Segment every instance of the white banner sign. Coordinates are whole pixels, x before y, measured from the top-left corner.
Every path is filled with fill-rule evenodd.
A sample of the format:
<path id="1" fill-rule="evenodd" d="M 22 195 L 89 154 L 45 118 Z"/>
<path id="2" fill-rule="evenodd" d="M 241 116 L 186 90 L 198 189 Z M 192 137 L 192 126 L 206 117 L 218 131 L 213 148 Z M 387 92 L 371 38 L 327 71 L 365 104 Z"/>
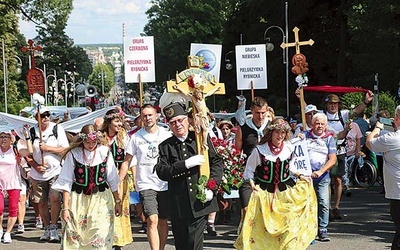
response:
<path id="1" fill-rule="evenodd" d="M 266 51 L 265 44 L 260 44 L 258 45 L 238 45 L 235 47 L 236 63 L 237 85 L 237 90 L 247 90 L 251 89 L 251 82 L 253 85 L 253 89 L 267 89 L 267 72 Z"/>
<path id="2" fill-rule="evenodd" d="M 208 44 L 203 44 L 191 43 L 190 54 L 191 55 L 198 56 L 200 59 L 200 68 L 206 71 L 215 76 L 216 83 L 217 82 L 219 82 L 220 74 L 220 70 L 222 50 L 222 45 Z"/>
<path id="3" fill-rule="evenodd" d="M 308 152 L 306 140 L 299 140 L 298 142 L 294 143 L 295 147 L 295 149 L 293 153 L 293 157 L 290 163 L 290 168 L 295 167 L 293 168 L 298 170 L 296 171 L 306 176 L 311 176 L 312 172 Z"/>
<path id="4" fill-rule="evenodd" d="M 124 55 L 125 77 L 125 82 L 134 83 L 139 82 L 139 73 L 141 77 L 141 82 L 155 82 L 155 72 L 154 49 L 154 39 L 151 35 L 147 37 L 124 38 Z"/>

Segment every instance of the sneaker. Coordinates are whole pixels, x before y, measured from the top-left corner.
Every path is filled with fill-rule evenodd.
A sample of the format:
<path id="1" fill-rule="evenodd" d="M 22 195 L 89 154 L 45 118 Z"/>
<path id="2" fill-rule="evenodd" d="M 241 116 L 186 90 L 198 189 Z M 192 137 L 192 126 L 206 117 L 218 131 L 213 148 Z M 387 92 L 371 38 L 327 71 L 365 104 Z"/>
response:
<path id="1" fill-rule="evenodd" d="M 138 233 L 145 234 L 147 233 L 147 223 L 142 223 L 141 229 L 138 231 Z"/>
<path id="2" fill-rule="evenodd" d="M 50 239 L 50 231 L 49 226 L 45 226 L 45 228 L 44 226 L 45 230 L 44 234 L 40 237 L 40 241 L 49 241 Z"/>
<path id="3" fill-rule="evenodd" d="M 329 235 L 328 237 L 327 231 L 325 228 L 324 230 L 320 230 L 318 236 L 318 240 L 322 242 L 329 242 L 330 240 Z"/>
<path id="4" fill-rule="evenodd" d="M 17 229 L 15 233 L 16 234 L 20 234 L 24 233 L 24 225 L 22 224 L 18 224 Z"/>
<path id="5" fill-rule="evenodd" d="M 213 236 L 217 236 L 217 232 L 216 232 L 214 224 L 207 224 L 207 228 L 206 228 L 208 235 Z"/>
<path id="6" fill-rule="evenodd" d="M 5 244 L 10 243 L 12 242 L 11 235 L 12 234 L 5 232 L 7 233 L 4 233 L 3 243 Z"/>
<path id="7" fill-rule="evenodd" d="M 57 243 L 60 242 L 60 238 L 58 234 L 57 227 L 57 226 L 53 224 L 51 225 L 50 225 L 49 229 L 50 233 L 49 242 Z"/>
<path id="8" fill-rule="evenodd" d="M 0 228 L 0 241 L 3 236 L 3 230 L 4 229 Z"/>
<path id="9" fill-rule="evenodd" d="M 332 211 L 332 219 L 339 219 L 339 220 L 343 218 L 341 216 L 338 208 L 334 208 Z"/>
<path id="10" fill-rule="evenodd" d="M 35 223 L 36 228 L 38 228 L 42 229 L 43 227 L 43 223 L 41 217 L 36 217 L 36 225 Z"/>

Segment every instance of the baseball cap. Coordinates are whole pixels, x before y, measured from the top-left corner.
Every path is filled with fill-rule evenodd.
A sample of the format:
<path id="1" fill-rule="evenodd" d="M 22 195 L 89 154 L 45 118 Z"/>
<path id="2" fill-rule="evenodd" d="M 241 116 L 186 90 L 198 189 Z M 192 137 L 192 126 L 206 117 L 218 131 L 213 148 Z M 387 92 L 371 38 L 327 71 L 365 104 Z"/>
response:
<path id="1" fill-rule="evenodd" d="M 47 107 L 43 106 L 40 106 L 39 110 L 40 114 L 42 114 L 46 112 L 50 112 L 50 111 Z M 35 109 L 34 115 L 38 114 L 37 113 L 37 109 Z"/>
<path id="2" fill-rule="evenodd" d="M 325 98 L 325 102 L 331 102 L 336 103 L 340 102 L 340 101 L 339 97 L 335 94 L 330 94 Z"/>
<path id="3" fill-rule="evenodd" d="M 316 106 L 311 104 L 310 104 L 306 106 L 305 109 L 305 113 L 308 113 L 312 111 L 318 112 L 318 110 Z"/>

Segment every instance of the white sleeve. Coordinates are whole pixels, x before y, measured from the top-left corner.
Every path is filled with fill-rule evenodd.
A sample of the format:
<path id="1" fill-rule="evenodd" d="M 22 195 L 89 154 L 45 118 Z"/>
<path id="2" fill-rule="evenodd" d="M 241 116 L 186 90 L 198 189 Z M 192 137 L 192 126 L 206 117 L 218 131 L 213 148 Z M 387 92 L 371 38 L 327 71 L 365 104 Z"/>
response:
<path id="1" fill-rule="evenodd" d="M 245 180 L 253 179 L 254 177 L 254 173 L 256 168 L 261 162 L 259 153 L 257 149 L 255 147 L 247 160 L 246 165 L 244 172 L 243 177 Z"/>
<path id="2" fill-rule="evenodd" d="M 116 168 L 114 160 L 112 156 L 111 152 L 109 152 L 107 160 L 107 181 L 109 185 L 112 192 L 116 191 L 118 190 L 118 186 L 121 181 Z"/>
<path id="3" fill-rule="evenodd" d="M 63 191 L 71 192 L 72 187 L 74 179 L 74 173 L 75 163 L 71 152 L 69 152 L 66 157 L 64 161 L 61 165 L 62 165 L 61 171 L 56 181 L 52 186 L 52 189 L 62 192 Z"/>

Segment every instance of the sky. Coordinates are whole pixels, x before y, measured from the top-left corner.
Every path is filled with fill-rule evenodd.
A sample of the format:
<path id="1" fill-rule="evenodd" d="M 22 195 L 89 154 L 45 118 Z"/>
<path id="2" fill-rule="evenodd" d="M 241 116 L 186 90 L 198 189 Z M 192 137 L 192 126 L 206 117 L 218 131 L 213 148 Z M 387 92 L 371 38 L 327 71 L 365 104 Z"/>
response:
<path id="1" fill-rule="evenodd" d="M 125 33 L 126 37 L 138 37 L 143 31 L 144 26 L 147 22 L 147 16 L 145 13 L 150 6 L 150 0 L 73 0 L 74 7 L 69 18 L 66 30 L 66 34 L 73 39 L 75 44 L 95 44 L 118 43 L 122 43 L 122 24 L 125 23 Z M 30 23 L 20 20 L 20 31 L 25 35 L 26 39 L 30 39 L 36 36 L 35 28 L 32 22 Z"/>

